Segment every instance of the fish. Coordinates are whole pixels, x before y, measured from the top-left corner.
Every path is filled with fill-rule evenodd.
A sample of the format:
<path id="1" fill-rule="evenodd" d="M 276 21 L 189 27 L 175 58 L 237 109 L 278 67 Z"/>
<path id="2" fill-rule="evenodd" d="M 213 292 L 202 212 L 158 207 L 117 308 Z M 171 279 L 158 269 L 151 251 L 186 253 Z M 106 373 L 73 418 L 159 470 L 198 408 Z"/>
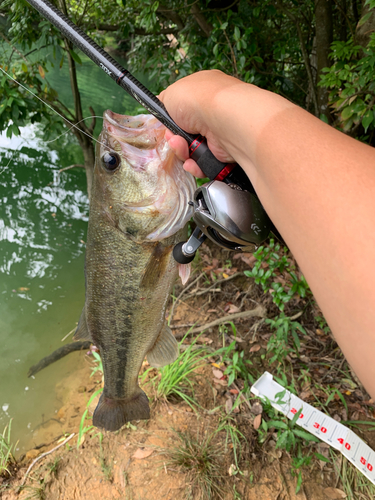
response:
<path id="1" fill-rule="evenodd" d="M 150 418 L 149 400 L 138 384 L 138 376 L 145 357 L 150 365 L 157 368 L 170 364 L 178 358 L 178 344 L 165 319 L 166 306 L 174 283 L 179 273 L 183 281 L 187 280 L 190 268 L 175 261 L 172 254 L 174 245 L 186 238 L 186 226 L 193 213 L 189 203 L 196 188 L 195 178 L 183 170 L 182 163 L 176 156 L 164 137 L 166 128 L 152 115 L 125 116 L 108 110 L 104 112 L 103 128 L 97 146 L 90 206 L 85 261 L 85 304 L 74 336 L 75 340 L 90 339 L 99 350 L 102 359 L 104 375 L 104 387 L 93 416 L 93 425 L 108 431 L 116 431 L 129 421 Z"/>

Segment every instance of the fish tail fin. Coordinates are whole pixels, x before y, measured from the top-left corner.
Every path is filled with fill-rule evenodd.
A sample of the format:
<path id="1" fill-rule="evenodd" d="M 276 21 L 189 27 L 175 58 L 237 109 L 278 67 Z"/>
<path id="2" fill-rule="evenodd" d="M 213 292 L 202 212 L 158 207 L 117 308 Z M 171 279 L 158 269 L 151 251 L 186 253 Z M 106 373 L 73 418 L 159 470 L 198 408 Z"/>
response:
<path id="1" fill-rule="evenodd" d="M 131 399 L 113 399 L 106 397 L 102 394 L 93 415 L 93 425 L 108 431 L 115 431 L 121 428 L 126 423 L 133 420 L 148 419 L 150 418 L 150 411 L 148 399 L 145 393 L 140 388 L 138 393 Z"/>

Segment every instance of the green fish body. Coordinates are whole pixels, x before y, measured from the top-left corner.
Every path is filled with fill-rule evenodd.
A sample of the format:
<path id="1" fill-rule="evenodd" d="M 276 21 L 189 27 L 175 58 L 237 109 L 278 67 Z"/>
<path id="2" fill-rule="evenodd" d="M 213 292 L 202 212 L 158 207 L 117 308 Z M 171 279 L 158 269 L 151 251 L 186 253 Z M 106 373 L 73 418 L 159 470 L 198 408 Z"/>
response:
<path id="1" fill-rule="evenodd" d="M 178 357 L 178 345 L 165 320 L 166 305 L 180 268 L 186 277 L 189 270 L 175 262 L 172 255 L 173 246 L 185 237 L 186 225 L 191 215 L 189 204 L 195 189 L 195 180 L 185 171 L 164 138 L 165 127 L 149 114 L 129 117 L 106 111 L 104 115 L 104 126 L 97 147 L 93 186 L 91 195 L 85 266 L 86 284 L 86 297 L 85 304 L 74 338 L 90 338 L 100 351 L 104 372 L 104 388 L 93 417 L 93 425 L 113 432 L 131 420 L 148 419 L 150 414 L 148 398 L 138 385 L 138 375 L 145 355 L 151 366 L 160 367 L 172 362 Z"/>

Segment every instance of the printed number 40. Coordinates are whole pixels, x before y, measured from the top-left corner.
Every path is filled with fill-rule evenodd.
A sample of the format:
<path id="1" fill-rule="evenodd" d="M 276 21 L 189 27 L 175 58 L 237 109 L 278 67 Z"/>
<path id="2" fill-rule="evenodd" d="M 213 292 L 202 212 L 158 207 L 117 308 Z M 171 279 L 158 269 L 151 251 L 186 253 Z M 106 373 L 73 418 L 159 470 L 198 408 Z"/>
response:
<path id="1" fill-rule="evenodd" d="M 345 448 L 349 451 L 351 449 L 351 445 L 349 443 L 345 443 Z M 343 444 L 344 443 L 344 439 L 342 438 L 338 438 L 338 442 L 339 440 L 340 444 Z"/>

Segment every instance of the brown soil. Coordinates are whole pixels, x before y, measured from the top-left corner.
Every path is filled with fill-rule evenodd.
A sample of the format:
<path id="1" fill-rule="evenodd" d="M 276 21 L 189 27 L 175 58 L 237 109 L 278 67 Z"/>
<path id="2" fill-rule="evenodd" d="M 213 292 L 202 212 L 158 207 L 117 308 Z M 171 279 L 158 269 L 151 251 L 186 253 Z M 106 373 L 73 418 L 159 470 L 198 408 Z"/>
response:
<path id="1" fill-rule="evenodd" d="M 242 380 L 237 380 L 231 388 L 227 386 L 225 377 L 219 379 L 212 373 L 220 359 L 209 358 L 205 367 L 196 375 L 195 396 L 202 408 L 197 414 L 181 401 L 153 401 L 151 408 L 152 415 L 149 421 L 134 422 L 115 433 L 104 433 L 102 440 L 96 428 L 84 435 L 81 445 L 77 450 L 77 435 L 81 418 L 90 397 L 101 385 L 99 374 L 90 378 L 92 360 L 84 353 L 73 353 L 77 358 L 77 371 L 59 383 L 56 389 L 58 399 L 62 401 L 61 409 L 34 434 L 35 445 L 16 467 L 10 480 L 3 478 L 2 499 L 7 500 L 38 498 L 48 500 L 162 499 L 171 500 L 190 498 L 199 500 L 198 492 L 192 488 L 192 477 L 188 472 L 169 463 L 171 451 L 180 444 L 179 434 L 202 440 L 215 431 L 224 408 L 233 403 Z M 295 495 L 296 479 L 291 472 L 291 455 L 275 448 L 275 436 L 270 436 L 263 445 L 258 445 L 258 434 L 254 427 L 255 410 L 244 402 L 234 416 L 234 423 L 244 436 L 240 460 L 241 474 L 232 475 L 234 459 L 232 447 L 225 448 L 225 433 L 218 433 L 213 441 L 217 452 L 217 463 L 222 476 L 219 481 L 224 499 L 261 500 L 277 500 L 296 499 L 313 500 L 341 498 L 339 480 L 332 466 L 316 460 L 303 473 L 304 482 L 300 492 Z M 177 328 L 182 325 L 204 325 L 220 317 L 251 309 L 260 303 L 266 308 L 268 317 L 275 315 L 272 300 L 241 272 L 250 265 L 238 257 L 221 269 L 218 264 L 234 256 L 225 252 L 215 257 L 217 250 L 205 247 L 201 254 L 201 260 L 189 283 L 201 275 L 200 280 L 181 296 L 173 310 L 174 333 L 179 337 L 190 327 Z M 290 306 L 289 316 L 304 309 L 303 323 L 308 334 L 301 347 L 301 355 L 314 376 L 333 385 L 337 376 L 336 368 L 350 372 L 329 333 L 322 334 L 314 323 L 312 307 L 306 308 L 303 300 Z M 270 333 L 261 317 L 236 321 L 238 346 L 252 362 L 257 375 L 272 369 L 264 355 Z M 339 398 L 334 398 L 329 407 L 330 414 L 346 419 L 372 419 L 369 397 L 358 384 L 347 391 L 348 416 Z M 215 349 L 232 341 L 232 329 L 220 330 L 212 326 L 202 335 L 200 342 Z M 67 436 L 73 432 L 77 434 L 69 443 L 38 461 L 31 471 L 23 489 L 18 494 L 18 489 L 29 465 L 38 455 L 54 448 L 62 435 Z M 301 392 L 306 400 L 313 397 L 327 398 L 301 382 Z M 290 357 L 288 361 L 295 371 L 301 374 L 300 359 Z M 154 399 L 153 384 L 149 383 L 144 388 L 150 399 Z M 367 433 L 360 436 L 374 446 L 373 436 Z M 314 363 L 317 356 L 326 360 L 326 365 Z M 176 286 L 175 297 L 179 296 L 183 289 Z M 316 444 L 316 451 L 324 454 L 324 450 Z"/>

